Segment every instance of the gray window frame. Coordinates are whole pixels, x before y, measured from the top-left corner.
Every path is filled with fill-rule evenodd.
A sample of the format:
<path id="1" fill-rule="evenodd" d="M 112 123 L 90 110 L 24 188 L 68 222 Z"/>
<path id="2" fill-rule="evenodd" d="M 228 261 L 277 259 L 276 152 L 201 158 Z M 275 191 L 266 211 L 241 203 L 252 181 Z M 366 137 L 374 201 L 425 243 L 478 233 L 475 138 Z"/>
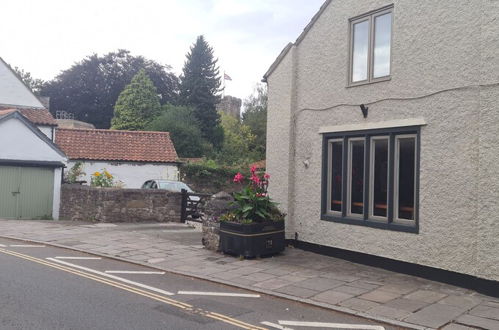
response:
<path id="1" fill-rule="evenodd" d="M 349 58 L 347 87 L 362 85 L 384 81 L 391 80 L 392 66 L 392 56 L 394 8 L 393 4 L 381 8 L 349 19 Z M 374 78 L 374 55 L 375 33 L 375 18 L 391 12 L 391 27 L 390 50 L 390 71 L 388 75 L 382 77 Z M 368 21 L 369 25 L 368 50 L 367 73 L 367 79 L 365 80 L 354 82 L 353 79 L 353 48 L 354 44 L 353 41 L 354 35 L 353 26 L 364 21 Z"/>
<path id="2" fill-rule="evenodd" d="M 419 233 L 419 191 L 421 131 L 420 126 L 403 127 L 355 131 L 323 134 L 322 176 L 321 195 L 321 220 L 398 231 L 413 233 Z M 414 220 L 399 221 L 396 217 L 395 210 L 395 183 L 397 182 L 395 166 L 396 162 L 395 151 L 396 137 L 415 136 L 415 187 Z M 371 217 L 371 169 L 372 165 L 371 158 L 371 139 L 381 137 L 388 137 L 389 146 L 388 193 L 387 218 Z M 363 215 L 353 216 L 348 213 L 349 206 L 347 204 L 349 191 L 348 187 L 349 169 L 348 160 L 350 156 L 349 139 L 364 138 L 364 200 Z M 330 141 L 338 141 L 343 139 L 342 194 L 343 207 L 341 212 L 331 212 L 329 208 L 330 184 Z"/>

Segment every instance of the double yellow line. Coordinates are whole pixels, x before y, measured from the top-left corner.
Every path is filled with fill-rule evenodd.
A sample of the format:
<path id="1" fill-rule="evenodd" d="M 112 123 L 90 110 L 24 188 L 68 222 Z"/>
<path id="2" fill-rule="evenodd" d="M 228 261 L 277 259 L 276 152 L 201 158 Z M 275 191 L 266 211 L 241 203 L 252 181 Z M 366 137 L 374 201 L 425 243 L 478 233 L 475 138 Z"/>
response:
<path id="1" fill-rule="evenodd" d="M 191 313 L 197 314 L 227 323 L 243 329 L 266 330 L 266 328 L 258 327 L 218 313 L 207 311 L 201 309 L 195 308 L 191 305 L 172 299 L 147 291 L 128 285 L 102 277 L 81 271 L 65 266 L 52 263 L 45 260 L 16 252 L 0 248 L 0 253 L 2 253 L 20 258 L 63 271 L 82 277 L 101 283 L 108 285 L 161 302 L 169 305 L 174 306 Z"/>

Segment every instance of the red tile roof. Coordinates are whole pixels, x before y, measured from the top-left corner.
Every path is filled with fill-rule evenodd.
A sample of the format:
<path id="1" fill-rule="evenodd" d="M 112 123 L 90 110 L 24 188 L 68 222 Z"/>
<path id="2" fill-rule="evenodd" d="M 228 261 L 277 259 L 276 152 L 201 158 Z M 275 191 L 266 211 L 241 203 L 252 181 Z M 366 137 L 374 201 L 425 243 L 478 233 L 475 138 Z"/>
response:
<path id="1" fill-rule="evenodd" d="M 178 157 L 168 132 L 129 131 L 96 129 L 64 129 L 58 128 L 56 131 L 56 144 L 65 152 L 69 159 L 88 160 L 119 161 L 152 162 L 168 163 L 169 162 L 176 162 Z"/>
<path id="2" fill-rule="evenodd" d="M 41 109 L 28 108 L 24 109 L 8 109 L 0 110 L 0 116 L 5 115 L 12 112 L 17 111 L 34 124 L 36 125 L 57 126 L 57 123 L 50 112 L 46 109 Z"/>

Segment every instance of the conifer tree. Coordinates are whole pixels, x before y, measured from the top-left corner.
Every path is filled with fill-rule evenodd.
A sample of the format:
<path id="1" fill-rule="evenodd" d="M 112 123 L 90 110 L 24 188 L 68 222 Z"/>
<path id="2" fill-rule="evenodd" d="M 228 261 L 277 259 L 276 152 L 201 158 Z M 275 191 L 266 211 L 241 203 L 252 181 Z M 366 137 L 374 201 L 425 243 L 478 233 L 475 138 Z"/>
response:
<path id="1" fill-rule="evenodd" d="M 160 103 L 156 88 L 151 80 L 143 69 L 134 76 L 130 84 L 126 86 L 117 99 L 114 110 L 114 116 L 111 122 L 112 129 L 125 130 L 142 130 L 160 113 Z"/>
<path id="2" fill-rule="evenodd" d="M 220 117 L 216 110 L 216 106 L 220 101 L 219 93 L 221 84 L 217 64 L 217 59 L 214 59 L 213 50 L 201 34 L 197 39 L 186 56 L 186 60 L 181 77 L 180 90 L 180 103 L 193 108 L 195 117 L 198 120 L 203 137 L 217 148 L 221 147 L 223 140 L 223 130 L 220 125 Z"/>

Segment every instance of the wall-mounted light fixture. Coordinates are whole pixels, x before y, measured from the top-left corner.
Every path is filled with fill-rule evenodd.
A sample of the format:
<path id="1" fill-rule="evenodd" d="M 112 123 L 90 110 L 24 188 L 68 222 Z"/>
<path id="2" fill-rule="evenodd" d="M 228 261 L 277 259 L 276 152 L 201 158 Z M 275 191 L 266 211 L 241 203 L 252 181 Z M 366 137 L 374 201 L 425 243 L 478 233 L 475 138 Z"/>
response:
<path id="1" fill-rule="evenodd" d="M 361 104 L 360 107 L 362 111 L 364 118 L 367 118 L 368 114 L 368 109 L 370 109 L 363 104 Z"/>

